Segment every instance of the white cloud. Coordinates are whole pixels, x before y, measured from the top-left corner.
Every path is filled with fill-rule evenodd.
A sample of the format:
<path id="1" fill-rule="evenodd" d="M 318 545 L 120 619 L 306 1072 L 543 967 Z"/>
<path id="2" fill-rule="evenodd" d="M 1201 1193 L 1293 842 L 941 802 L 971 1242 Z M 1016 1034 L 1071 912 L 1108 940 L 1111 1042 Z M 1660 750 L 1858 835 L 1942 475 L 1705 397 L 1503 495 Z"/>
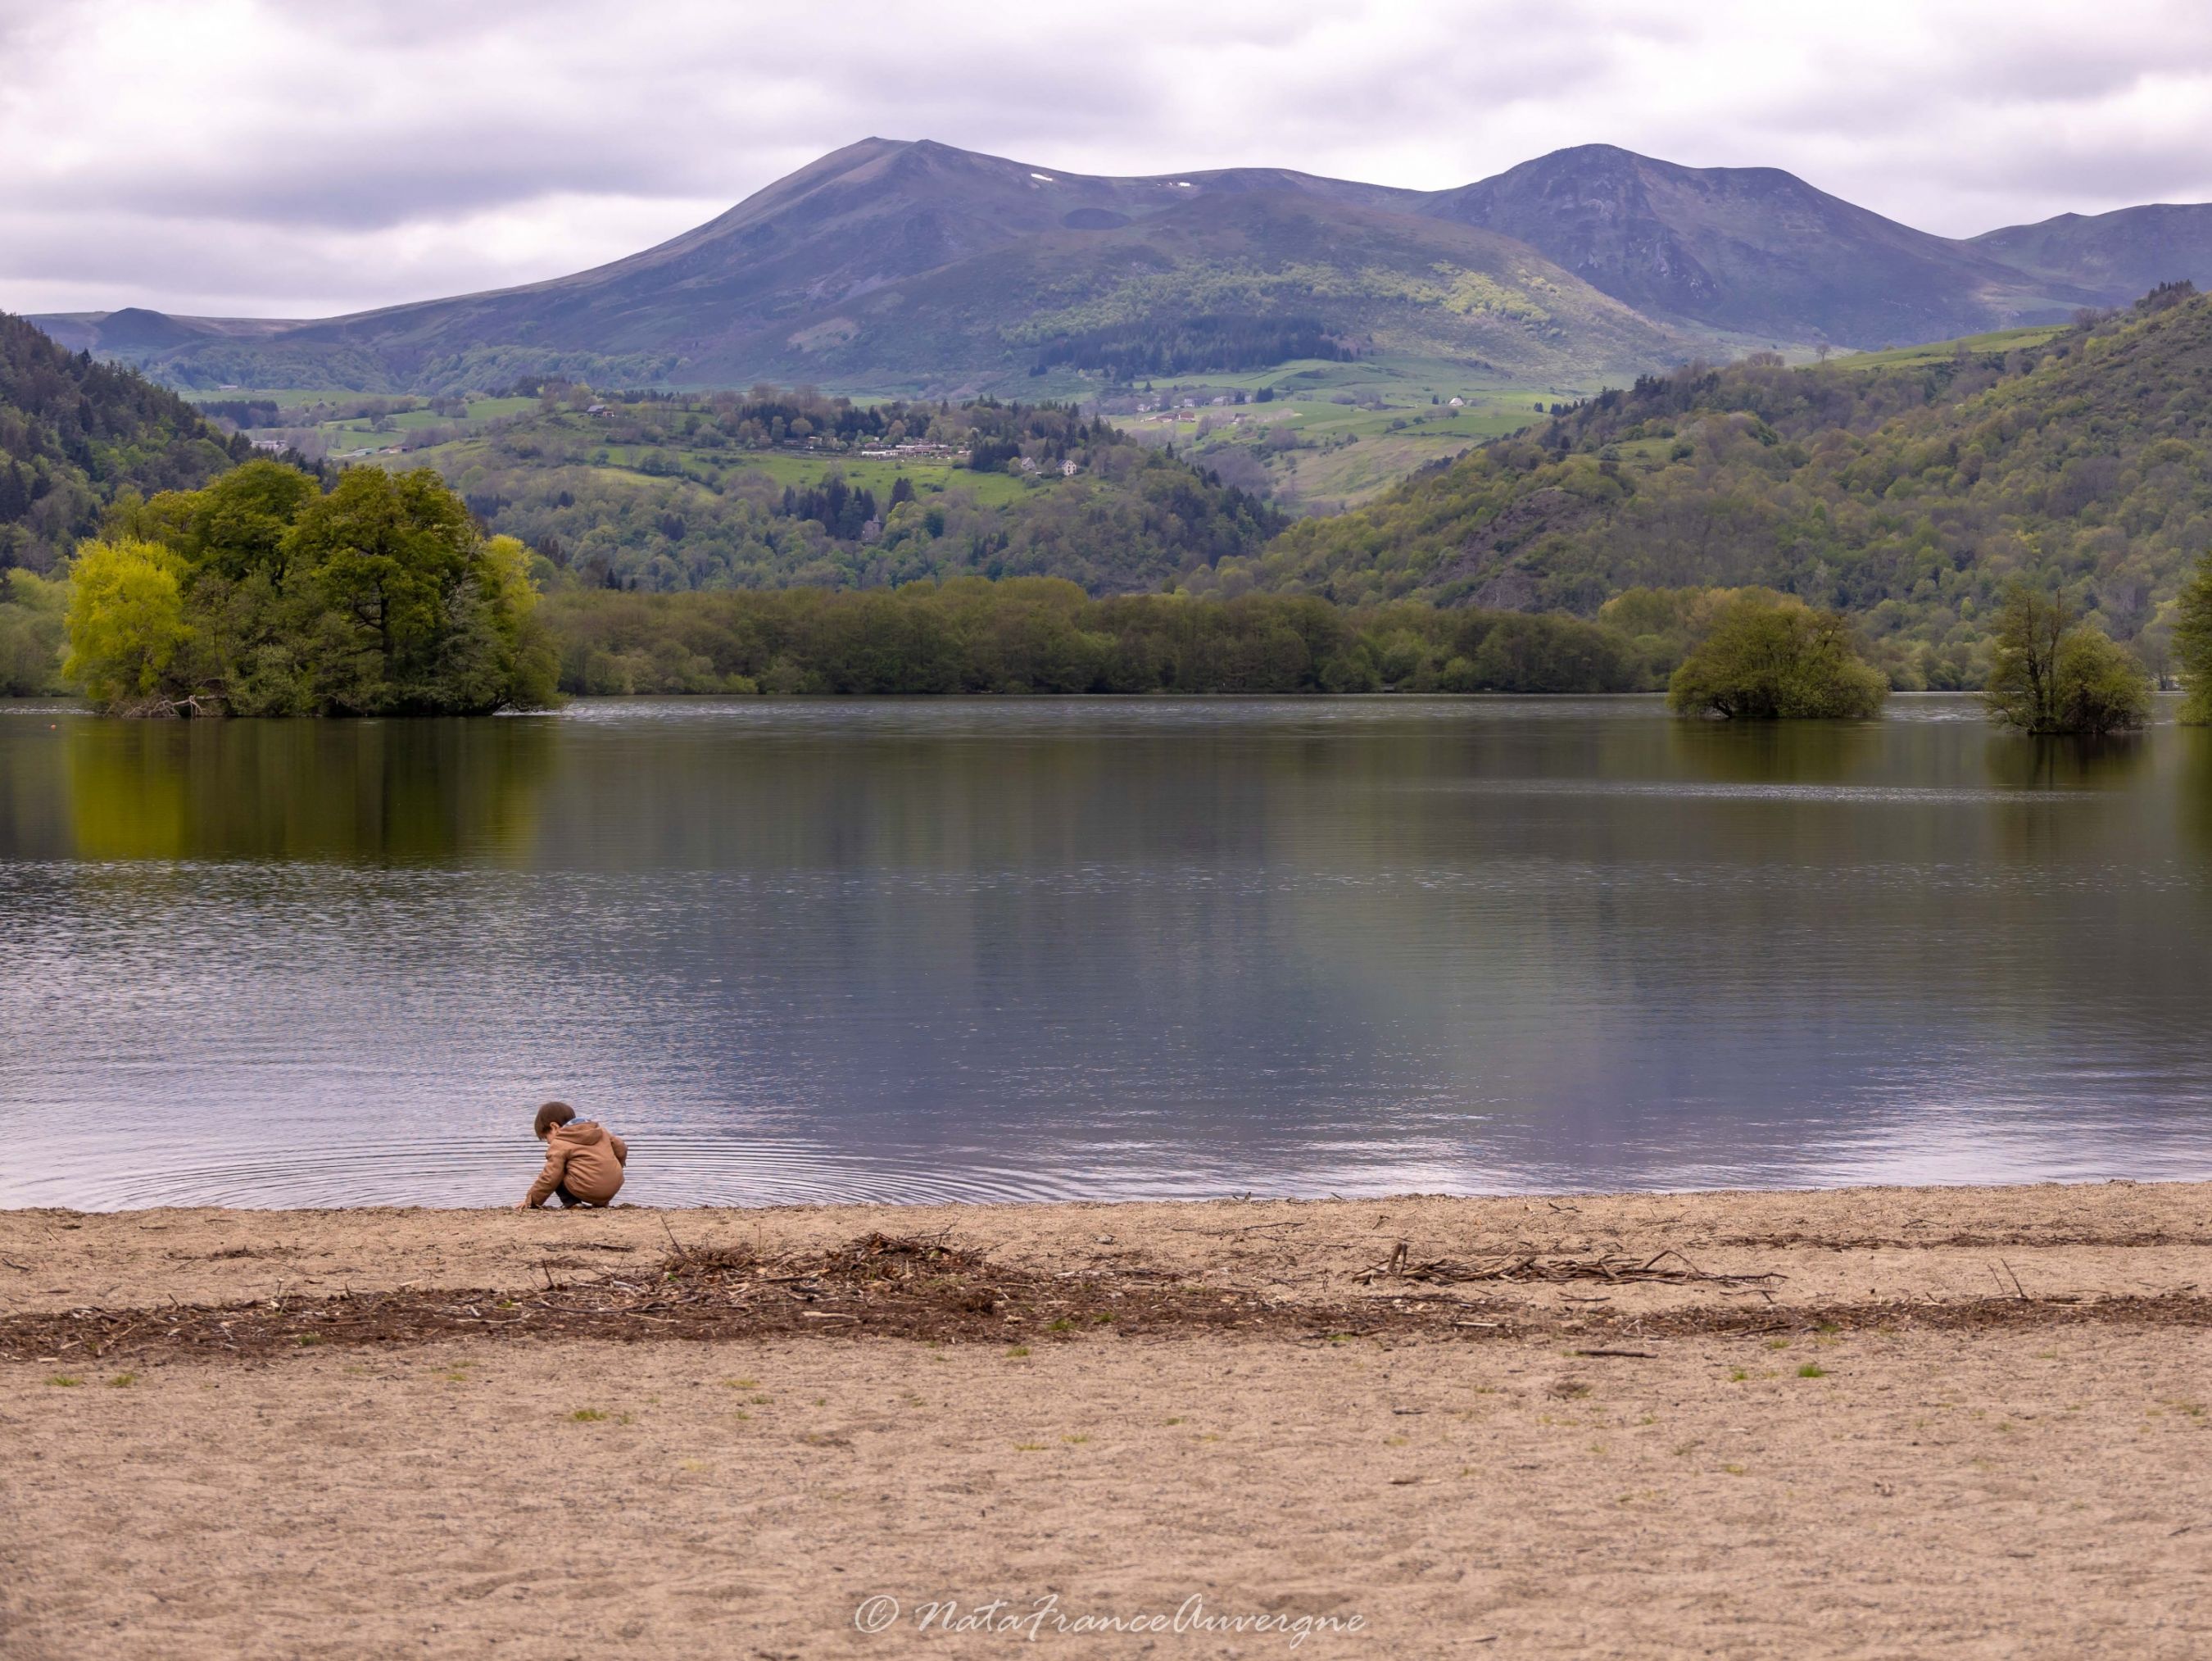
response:
<path id="1" fill-rule="evenodd" d="M 1905 222 L 1948 234 L 2143 200 L 2212 199 L 2212 13 L 2166 0 L 2112 0 L 2094 9 L 2022 0 L 1788 8 L 1727 0 L 1690 9 L 1578 0 L 1434 3 L 1126 0 L 1112 8 L 985 7 L 824 9 L 772 4 L 355 0 L 345 5 L 0 2 L 0 308 L 39 310 L 145 304 L 182 312 L 313 315 L 553 276 L 615 258 L 688 228 L 819 154 L 862 137 L 932 137 L 1061 172 L 1163 173 L 1256 163 L 1431 188 L 1468 182 L 1562 145 L 1604 141 L 1695 165 L 1775 165 Z"/>

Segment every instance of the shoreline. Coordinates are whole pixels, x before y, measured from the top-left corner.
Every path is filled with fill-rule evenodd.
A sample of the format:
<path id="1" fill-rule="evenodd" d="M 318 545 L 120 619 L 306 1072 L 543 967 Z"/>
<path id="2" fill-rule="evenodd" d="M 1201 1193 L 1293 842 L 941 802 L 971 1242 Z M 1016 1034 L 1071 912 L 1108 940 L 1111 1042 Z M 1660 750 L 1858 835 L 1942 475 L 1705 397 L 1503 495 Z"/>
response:
<path id="1" fill-rule="evenodd" d="M 913 1620 L 931 1602 L 1140 1617 L 1186 1604 L 1309 1622 L 1309 1640 L 1195 1631 L 1158 1640 L 1160 1657 L 1912 1655 L 2193 1658 L 2212 1650 L 2212 1183 L 2106 1184 L 1538 1197 L 695 1210 L 0 1213 L 0 1429 L 21 1451 L 0 1494 L 0 1646 L 15 1654 L 250 1658 L 362 1654 L 901 1656 L 939 1643 Z M 1047 1628 L 1034 1641 L 1070 1656 L 1127 1655 L 1129 1640 Z M 896 1599 L 899 1624 L 872 1634 L 855 1624 L 866 1599 Z"/>
<path id="2" fill-rule="evenodd" d="M 0 1323 L 58 1311 L 310 1300 L 374 1293 L 573 1288 L 622 1269 L 622 1285 L 714 1262 L 801 1275 L 871 1239 L 936 1243 L 960 1252 L 963 1274 L 1203 1287 L 1275 1315 L 1458 1302 L 1510 1312 L 1516 1325 L 1575 1317 L 1574 1302 L 1628 1317 L 1684 1320 L 1741 1308 L 1841 1313 L 1899 1305 L 2065 1307 L 2124 1297 L 2212 1297 L 2212 1182 L 2085 1183 L 1364 1199 L 904 1204 L 514 1211 L 510 1208 L 0 1210 Z"/>

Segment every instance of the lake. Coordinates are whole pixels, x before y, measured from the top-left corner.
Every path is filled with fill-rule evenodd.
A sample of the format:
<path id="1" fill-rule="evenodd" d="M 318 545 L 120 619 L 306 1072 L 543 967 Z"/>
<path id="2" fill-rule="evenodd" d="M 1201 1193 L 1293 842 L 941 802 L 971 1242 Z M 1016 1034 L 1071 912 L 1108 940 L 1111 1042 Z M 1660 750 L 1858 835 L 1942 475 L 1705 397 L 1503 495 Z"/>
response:
<path id="1" fill-rule="evenodd" d="M 123 723 L 30 704 L 0 711 L 0 1205 L 494 1203 L 517 1198 L 538 1165 L 531 1109 L 561 1096 L 631 1140 L 630 1200 L 656 1203 L 1359 1194 L 2212 1177 L 2212 733 L 2165 726 L 2116 745 L 2037 742 L 1992 733 L 1971 698 L 1924 697 L 1869 725 L 1738 727 L 1670 721 L 1656 698 L 586 703 L 556 715 L 464 721 Z"/>

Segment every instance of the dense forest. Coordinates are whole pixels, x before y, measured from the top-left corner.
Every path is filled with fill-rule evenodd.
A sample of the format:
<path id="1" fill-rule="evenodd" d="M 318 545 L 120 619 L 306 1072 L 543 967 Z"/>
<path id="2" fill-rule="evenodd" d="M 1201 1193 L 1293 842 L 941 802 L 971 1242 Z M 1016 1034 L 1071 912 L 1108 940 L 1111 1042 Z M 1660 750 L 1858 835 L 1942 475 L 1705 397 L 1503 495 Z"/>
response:
<path id="1" fill-rule="evenodd" d="M 1091 597 L 1076 584 L 1052 578 L 960 579 L 860 593 L 804 589 L 678 594 L 573 590 L 551 596 L 543 610 L 561 659 L 561 689 L 572 693 L 811 693 L 826 694 L 1469 691 L 1620 691 L 1655 684 L 1652 667 L 1619 630 L 1583 621 L 1405 604 L 1352 611 L 1315 599 L 1253 594 L 1227 602 L 1159 594 Z"/>
<path id="2" fill-rule="evenodd" d="M 82 538 L 94 530 L 102 509 L 125 489 L 144 494 L 202 484 L 251 451 L 245 440 L 221 436 L 188 404 L 131 371 L 66 351 L 28 322 L 0 313 L 0 572 L 15 567 L 46 572 Z"/>
<path id="3" fill-rule="evenodd" d="M 2174 598 L 2187 568 L 2212 545 L 2212 303 L 2184 284 L 2159 289 L 2124 313 L 2084 319 L 2039 346 L 1997 354 L 1960 353 L 1893 368 L 1788 368 L 1772 356 L 1638 380 L 1405 483 L 1363 510 L 1294 526 L 1257 558 L 1231 559 L 1191 586 L 1228 593 L 1250 585 L 1364 604 L 1404 597 L 1589 615 L 1624 588 L 1763 585 L 1852 615 L 1897 684 L 1956 687 L 1982 683 L 1999 598 L 2015 578 L 2053 593 L 2161 671 L 2167 667 Z"/>
<path id="4" fill-rule="evenodd" d="M 1030 374 L 1039 376 L 1060 365 L 1103 373 L 1109 382 L 1126 384 L 1143 379 L 1212 371 L 1233 371 L 1263 368 L 1291 360 L 1343 360 L 1356 355 L 1317 318 L 1206 314 L 1178 319 L 1145 319 L 1055 336 L 1041 344 Z"/>

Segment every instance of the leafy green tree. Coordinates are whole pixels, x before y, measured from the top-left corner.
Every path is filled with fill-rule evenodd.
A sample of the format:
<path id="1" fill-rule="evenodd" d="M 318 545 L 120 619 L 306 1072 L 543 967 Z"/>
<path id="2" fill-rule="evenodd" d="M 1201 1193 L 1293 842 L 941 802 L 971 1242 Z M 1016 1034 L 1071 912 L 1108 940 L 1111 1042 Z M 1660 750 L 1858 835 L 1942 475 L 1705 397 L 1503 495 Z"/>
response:
<path id="1" fill-rule="evenodd" d="M 2136 655 L 2094 627 L 2081 624 L 2071 631 L 2062 645 L 2057 664 L 2060 731 L 2097 735 L 2139 727 L 2146 723 L 2153 709 L 2154 682 Z"/>
<path id="2" fill-rule="evenodd" d="M 1818 611 L 1792 599 L 1745 596 L 1733 601 L 1720 612 L 1705 637 L 1674 672 L 1668 686 L 1669 706 L 1678 714 L 1739 719 L 1865 719 L 1878 715 L 1889 691 L 1887 678 L 1858 656 L 1848 622 L 1835 611 Z"/>
<path id="3" fill-rule="evenodd" d="M 2212 555 L 2205 557 L 2179 595 L 2173 635 L 2173 651 L 2188 689 L 2180 719 L 2191 725 L 2212 725 Z"/>
<path id="4" fill-rule="evenodd" d="M 422 470 L 398 478 L 377 468 L 359 468 L 344 474 L 333 491 L 305 507 L 284 541 L 301 581 L 314 591 L 318 654 L 326 666 L 326 684 L 337 705 L 349 713 L 413 712 L 444 707 L 434 692 L 448 636 L 459 619 L 454 615 L 477 538 L 465 508 L 433 473 Z"/>
<path id="5" fill-rule="evenodd" d="M 198 491 L 166 493 L 140 509 L 125 508 L 132 532 L 165 542 L 198 565 L 235 582 L 258 574 L 281 586 L 289 563 L 292 525 L 320 493 L 315 478 L 274 460 L 257 459 L 244 464 Z"/>
<path id="6" fill-rule="evenodd" d="M 1329 658 L 1320 666 L 1319 678 L 1322 690 L 1339 694 L 1380 691 L 1382 684 L 1382 678 L 1372 656 L 1363 644 Z"/>
<path id="7" fill-rule="evenodd" d="M 2150 678 L 2136 658 L 2095 628 L 2077 622 L 2063 599 L 2016 582 L 2008 593 L 1996 636 L 1985 701 L 1995 721 L 2034 734 L 2105 734 L 2140 726 L 2148 718 L 2154 694 Z"/>
<path id="8" fill-rule="evenodd" d="M 62 672 L 102 708 L 123 713 L 138 713 L 191 693 L 171 675 L 192 637 L 185 603 L 185 562 L 169 548 L 139 540 L 94 541 L 81 544 L 73 563 L 67 629 L 70 651 Z"/>

